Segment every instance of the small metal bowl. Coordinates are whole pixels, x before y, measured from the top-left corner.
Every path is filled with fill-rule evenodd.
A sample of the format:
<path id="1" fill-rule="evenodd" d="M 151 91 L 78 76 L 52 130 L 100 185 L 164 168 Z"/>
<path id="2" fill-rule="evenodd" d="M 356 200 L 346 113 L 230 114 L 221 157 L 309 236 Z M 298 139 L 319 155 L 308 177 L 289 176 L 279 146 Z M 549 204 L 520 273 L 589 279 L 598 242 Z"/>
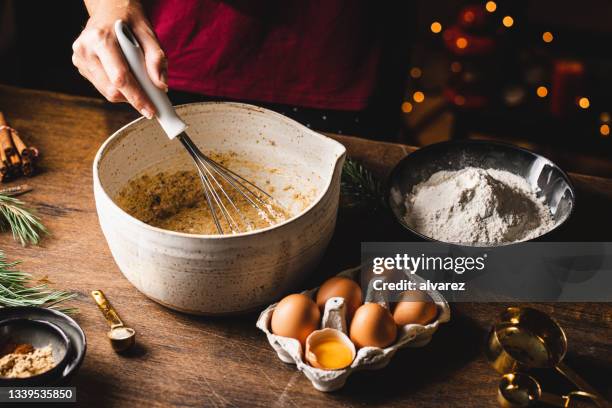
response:
<path id="1" fill-rule="evenodd" d="M 16 344 L 30 344 L 36 349 L 51 346 L 53 354 L 53 358 L 56 363 L 54 367 L 47 371 L 37 375 L 25 378 L 14 378 L 0 377 L 0 386 L 21 386 L 44 385 L 55 383 L 61 377 L 70 357 L 71 351 L 71 342 L 64 332 L 56 325 L 52 323 L 40 320 L 34 320 L 23 318 L 13 318 L 0 321 L 0 339 L 2 339 L 1 347 L 8 342 Z"/>
<path id="2" fill-rule="evenodd" d="M 391 173 L 387 190 L 387 200 L 395 218 L 403 227 L 424 240 L 438 241 L 424 235 L 407 224 L 404 219 L 406 211 L 404 203 L 406 194 L 411 193 L 414 186 L 428 179 L 435 173 L 443 170 L 452 171 L 470 167 L 505 170 L 522 177 L 527 180 L 551 211 L 555 224 L 552 229 L 536 239 L 539 239 L 557 229 L 569 219 L 575 207 L 575 190 L 567 174 L 547 158 L 522 148 L 507 144 L 487 141 L 468 140 L 464 141 L 451 141 L 434 144 L 424 147 L 410 154 L 398 163 Z M 477 244 L 470 246 L 481 246 Z"/>

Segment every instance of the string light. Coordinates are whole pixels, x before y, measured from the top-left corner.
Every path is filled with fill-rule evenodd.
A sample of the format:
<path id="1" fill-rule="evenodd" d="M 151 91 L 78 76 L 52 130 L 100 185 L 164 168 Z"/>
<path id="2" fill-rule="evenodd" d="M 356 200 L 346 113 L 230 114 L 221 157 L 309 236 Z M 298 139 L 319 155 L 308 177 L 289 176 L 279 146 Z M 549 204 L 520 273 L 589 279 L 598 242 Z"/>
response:
<path id="1" fill-rule="evenodd" d="M 460 37 L 456 39 L 456 44 L 457 48 L 461 49 L 465 49 L 468 45 L 468 40 L 464 37 Z"/>
<path id="2" fill-rule="evenodd" d="M 422 72 L 420 68 L 416 67 L 413 67 L 410 71 L 410 75 L 411 77 L 416 79 L 421 77 L 422 76 Z"/>
<path id="3" fill-rule="evenodd" d="M 589 108 L 590 104 L 590 102 L 588 98 L 586 97 L 582 97 L 578 99 L 578 104 L 580 108 L 585 109 Z"/>
<path id="4" fill-rule="evenodd" d="M 410 113 L 413 109 L 413 105 L 409 102 L 403 102 L 401 106 L 401 108 L 402 112 L 406 113 Z"/>
<path id="5" fill-rule="evenodd" d="M 548 95 L 548 89 L 544 86 L 539 86 L 536 90 L 537 97 L 544 98 Z"/>
<path id="6" fill-rule="evenodd" d="M 542 38 L 545 43 L 550 43 L 553 41 L 554 37 L 552 33 L 548 31 L 547 31 L 542 34 Z"/>
<path id="7" fill-rule="evenodd" d="M 497 8 L 497 4 L 493 1 L 487 1 L 487 2 L 485 5 L 486 10 L 491 13 L 495 12 L 495 11 Z"/>
<path id="8" fill-rule="evenodd" d="M 455 61 L 451 63 L 450 68 L 453 73 L 458 73 L 462 70 L 462 66 L 460 62 L 456 61 Z"/>
<path id="9" fill-rule="evenodd" d="M 435 21 L 431 24 L 430 28 L 433 33 L 437 34 L 441 32 L 442 31 L 442 27 L 441 23 Z"/>
<path id="10" fill-rule="evenodd" d="M 463 15 L 463 19 L 466 23 L 470 23 L 474 22 L 475 18 L 475 16 L 474 12 L 470 11 L 466 11 Z"/>
<path id="11" fill-rule="evenodd" d="M 424 93 L 420 91 L 416 91 L 413 95 L 413 99 L 416 103 L 420 103 L 424 101 L 425 97 Z"/>
<path id="12" fill-rule="evenodd" d="M 610 122 L 610 120 L 611 118 L 609 113 L 607 112 L 602 112 L 600 115 L 600 120 L 603 122 Z"/>
<path id="13" fill-rule="evenodd" d="M 600 134 L 605 137 L 609 136 L 610 134 L 610 126 L 607 124 L 602 124 L 600 127 Z"/>
<path id="14" fill-rule="evenodd" d="M 508 28 L 512 27 L 514 23 L 514 19 L 510 16 L 505 16 L 504 18 L 503 16 L 502 23 L 503 25 Z"/>

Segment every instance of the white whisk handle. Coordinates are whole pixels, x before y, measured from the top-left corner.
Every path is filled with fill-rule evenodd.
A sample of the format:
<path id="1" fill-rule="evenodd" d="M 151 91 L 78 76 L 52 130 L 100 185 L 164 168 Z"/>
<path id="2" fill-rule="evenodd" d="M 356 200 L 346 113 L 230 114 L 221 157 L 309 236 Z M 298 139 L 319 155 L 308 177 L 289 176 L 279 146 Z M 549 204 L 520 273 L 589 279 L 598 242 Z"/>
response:
<path id="1" fill-rule="evenodd" d="M 156 117 L 167 136 L 172 139 L 184 131 L 187 126 L 176 113 L 168 97 L 165 92 L 154 85 L 147 73 L 145 63 L 144 54 L 137 40 L 128 26 L 120 20 L 117 20 L 114 27 L 116 36 L 121 49 L 128 64 L 133 74 L 145 93 L 156 108 Z"/>

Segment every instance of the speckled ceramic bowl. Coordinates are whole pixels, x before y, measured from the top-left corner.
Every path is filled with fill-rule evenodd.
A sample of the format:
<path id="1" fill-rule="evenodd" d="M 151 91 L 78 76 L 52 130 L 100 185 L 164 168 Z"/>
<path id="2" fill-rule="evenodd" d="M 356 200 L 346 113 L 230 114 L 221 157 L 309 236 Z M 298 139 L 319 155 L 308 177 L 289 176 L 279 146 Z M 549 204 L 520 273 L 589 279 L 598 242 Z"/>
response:
<path id="1" fill-rule="evenodd" d="M 346 151 L 342 145 L 279 114 L 254 106 L 232 103 L 199 103 L 179 106 L 177 112 L 189 126 L 188 133 L 203 151 L 233 152 L 258 166 L 241 170 L 242 175 L 267 188 L 294 215 L 291 219 L 266 229 L 234 235 L 197 235 L 168 231 L 145 224 L 120 209 L 113 200 L 120 189 L 134 176 L 164 170 L 194 169 L 193 163 L 180 143 L 168 139 L 156 122 L 139 119 L 118 130 L 102 146 L 96 156 L 93 167 L 94 191 L 97 212 L 102 229 L 116 263 L 129 281 L 150 298 L 173 309 L 198 314 L 223 314 L 247 311 L 271 302 L 298 285 L 317 264 L 328 244 L 335 226 L 339 196 L 341 170 Z"/>

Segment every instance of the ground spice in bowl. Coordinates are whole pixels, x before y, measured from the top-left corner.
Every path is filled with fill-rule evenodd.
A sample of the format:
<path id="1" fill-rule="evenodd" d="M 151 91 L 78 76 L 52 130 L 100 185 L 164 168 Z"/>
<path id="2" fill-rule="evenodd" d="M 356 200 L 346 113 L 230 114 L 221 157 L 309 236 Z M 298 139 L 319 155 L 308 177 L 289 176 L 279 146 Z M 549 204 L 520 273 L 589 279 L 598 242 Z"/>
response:
<path id="1" fill-rule="evenodd" d="M 5 346 L 2 354 L 5 354 L 0 359 L 0 377 L 7 378 L 27 378 L 44 373 L 52 369 L 56 364 L 53 357 L 53 350 L 51 345 L 40 348 L 35 348 L 29 344 L 12 344 L 9 346 Z"/>

